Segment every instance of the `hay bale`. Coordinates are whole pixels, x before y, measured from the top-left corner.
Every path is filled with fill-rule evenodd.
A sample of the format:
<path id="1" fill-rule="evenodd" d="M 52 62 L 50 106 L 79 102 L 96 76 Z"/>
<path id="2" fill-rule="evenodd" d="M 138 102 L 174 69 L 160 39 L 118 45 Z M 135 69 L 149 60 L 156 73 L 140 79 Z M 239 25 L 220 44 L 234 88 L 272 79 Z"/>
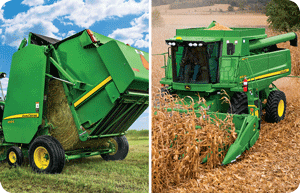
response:
<path id="1" fill-rule="evenodd" d="M 226 30 L 231 31 L 232 29 L 228 27 L 222 25 L 218 23 L 215 23 L 215 26 L 208 29 L 204 29 L 207 30 Z"/>
<path id="2" fill-rule="evenodd" d="M 58 140 L 66 151 L 84 148 L 107 147 L 109 146 L 108 142 L 111 138 L 96 139 L 92 140 L 88 140 L 84 142 L 80 140 L 75 123 L 73 118 L 72 113 L 68 104 L 67 97 L 65 94 L 62 82 L 57 80 L 53 80 L 49 82 L 47 101 L 47 109 L 46 116 L 48 123 L 52 124 L 54 128 L 50 128 L 50 134 Z"/>

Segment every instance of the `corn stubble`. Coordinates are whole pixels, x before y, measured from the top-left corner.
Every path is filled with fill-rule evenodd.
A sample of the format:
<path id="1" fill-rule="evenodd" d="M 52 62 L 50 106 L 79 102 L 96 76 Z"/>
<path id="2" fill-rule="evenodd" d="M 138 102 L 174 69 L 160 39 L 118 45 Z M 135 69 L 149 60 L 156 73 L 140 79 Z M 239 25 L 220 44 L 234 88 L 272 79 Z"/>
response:
<path id="1" fill-rule="evenodd" d="M 193 102 L 190 105 L 186 104 L 183 99 L 164 93 L 158 92 L 153 95 L 152 122 L 152 188 L 153 192 L 161 192 L 172 187 L 180 184 L 187 180 L 199 178 L 201 173 L 219 166 L 225 157 L 229 145 L 235 141 L 236 135 L 232 121 L 232 117 L 228 115 L 225 120 L 216 119 L 212 120 L 212 118 L 207 119 L 206 111 L 203 108 L 199 113 L 194 111 L 193 107 L 195 103 L 192 98 L 189 99 Z M 208 155 L 208 161 L 202 164 L 201 162 Z M 167 112 L 168 107 L 170 109 L 178 109 L 175 111 Z M 177 110 L 187 111 L 187 113 L 181 113 Z M 199 102 L 206 102 L 199 97 Z M 201 129 L 196 129 L 196 126 L 201 126 Z"/>

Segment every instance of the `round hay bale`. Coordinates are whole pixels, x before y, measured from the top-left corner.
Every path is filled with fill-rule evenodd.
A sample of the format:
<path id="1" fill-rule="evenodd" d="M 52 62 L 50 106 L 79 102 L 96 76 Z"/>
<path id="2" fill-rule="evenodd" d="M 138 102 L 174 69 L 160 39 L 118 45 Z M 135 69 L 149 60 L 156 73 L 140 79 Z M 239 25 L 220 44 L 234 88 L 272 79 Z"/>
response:
<path id="1" fill-rule="evenodd" d="M 62 82 L 57 80 L 53 80 L 49 82 L 47 101 L 47 108 L 46 117 L 49 123 L 53 125 L 53 128 L 50 129 L 50 134 L 54 137 L 60 142 L 63 147 L 65 151 L 78 149 L 85 148 L 108 147 L 110 138 L 106 138 L 83 141 L 80 140 L 74 120 L 65 93 Z"/>

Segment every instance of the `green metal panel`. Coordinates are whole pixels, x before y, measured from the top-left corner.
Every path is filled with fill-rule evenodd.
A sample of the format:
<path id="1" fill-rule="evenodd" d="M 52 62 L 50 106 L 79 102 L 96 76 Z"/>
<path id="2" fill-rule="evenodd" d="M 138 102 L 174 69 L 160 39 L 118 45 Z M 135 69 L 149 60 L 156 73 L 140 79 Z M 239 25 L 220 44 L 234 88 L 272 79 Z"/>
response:
<path id="1" fill-rule="evenodd" d="M 219 65 L 220 77 L 220 83 L 231 83 L 235 82 L 236 71 L 237 69 L 236 67 L 238 62 L 238 58 L 236 57 L 221 57 L 220 60 L 221 61 Z"/>
<path id="2" fill-rule="evenodd" d="M 241 76 L 246 76 L 247 78 L 251 78 L 266 74 L 269 72 L 269 55 L 265 53 L 261 54 L 249 56 L 243 60 L 241 60 L 239 61 L 237 81 L 241 81 Z"/>
<path id="3" fill-rule="evenodd" d="M 268 53 L 269 59 L 269 73 L 270 73 L 286 69 L 289 69 L 289 72 L 291 72 L 291 63 L 290 50 L 286 49 L 287 50 L 281 50 L 273 52 Z M 286 75 L 286 76 L 290 74 L 290 73 Z"/>
<path id="4" fill-rule="evenodd" d="M 254 39 L 267 37 L 265 33 L 265 28 L 232 28 L 231 27 L 232 31 L 216 30 L 205 30 L 207 29 L 203 27 L 201 28 L 179 29 L 176 30 L 176 35 L 179 36 L 197 36 L 216 37 L 250 37 Z"/>
<path id="5" fill-rule="evenodd" d="M 144 52 L 116 41 L 111 41 L 97 48 L 99 54 L 101 58 L 108 70 L 120 93 L 123 93 L 134 80 L 143 86 L 148 85 L 149 79 L 149 70 L 143 65 L 142 61 L 142 57 L 148 61 L 149 55 Z"/>
<path id="6" fill-rule="evenodd" d="M 46 61 L 46 57 L 44 53 L 44 47 L 33 45 L 29 45 L 29 46 L 22 48 L 13 55 L 6 99 L 4 113 L 3 127 L 5 139 L 7 142 L 20 143 L 30 143 L 38 128 L 42 121 L 43 104 L 44 94 L 45 79 Z M 39 103 L 39 110 L 37 112 L 36 103 Z M 23 118 L 13 118 L 19 115 Z M 13 115 L 14 117 L 8 118 Z M 36 118 L 36 112 L 38 116 Z"/>

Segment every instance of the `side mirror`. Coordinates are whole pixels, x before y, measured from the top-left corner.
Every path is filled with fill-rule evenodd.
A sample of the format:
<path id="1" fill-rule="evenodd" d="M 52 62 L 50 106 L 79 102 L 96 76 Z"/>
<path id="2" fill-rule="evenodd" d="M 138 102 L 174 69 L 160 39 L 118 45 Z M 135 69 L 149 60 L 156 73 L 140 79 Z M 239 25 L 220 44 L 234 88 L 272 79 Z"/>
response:
<path id="1" fill-rule="evenodd" d="M 6 77 L 6 73 L 2 72 L 0 72 L 0 79 L 5 78 Z"/>

